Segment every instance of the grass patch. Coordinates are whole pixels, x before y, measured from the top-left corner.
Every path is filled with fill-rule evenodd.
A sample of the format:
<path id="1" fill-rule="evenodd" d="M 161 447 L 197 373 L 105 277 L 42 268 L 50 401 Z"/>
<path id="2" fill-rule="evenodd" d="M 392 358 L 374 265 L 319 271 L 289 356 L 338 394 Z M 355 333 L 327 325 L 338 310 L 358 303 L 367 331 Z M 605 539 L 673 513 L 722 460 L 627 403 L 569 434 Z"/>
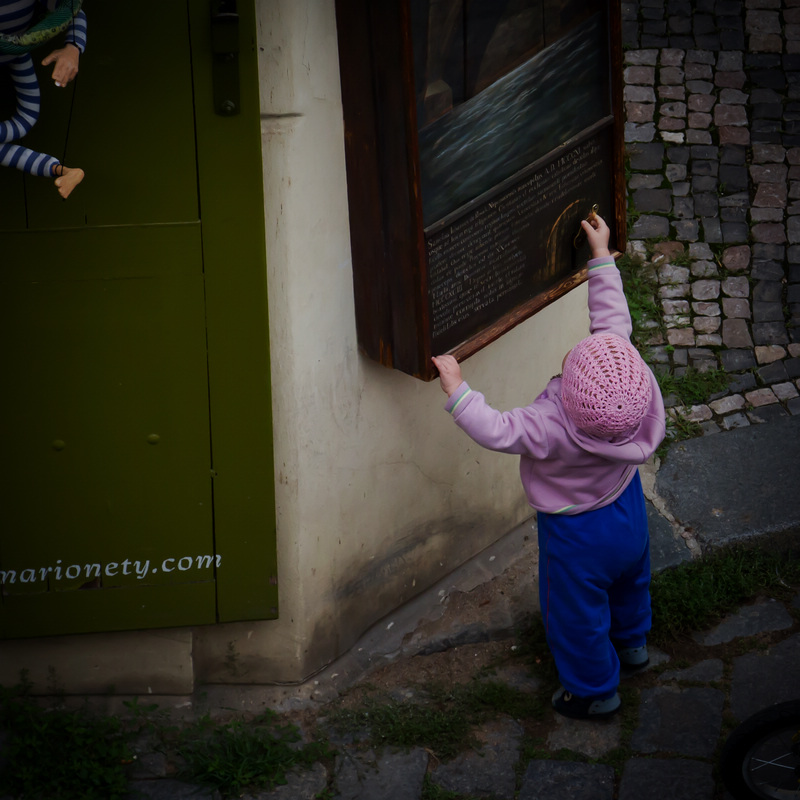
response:
<path id="1" fill-rule="evenodd" d="M 558 683 L 558 675 L 554 660 L 547 644 L 545 627 L 540 613 L 536 613 L 531 619 L 526 627 L 518 633 L 518 653 L 525 661 L 532 673 L 536 675 L 546 685 L 553 685 L 553 689 Z"/>
<path id="2" fill-rule="evenodd" d="M 273 711 L 268 711 L 250 722 L 235 721 L 219 726 L 206 718 L 181 731 L 174 746 L 175 753 L 186 763 L 181 777 L 192 782 L 219 790 L 226 796 L 237 797 L 245 790 L 268 790 L 286 783 L 286 774 L 293 766 L 308 767 L 330 755 L 326 743 L 316 742 L 302 745 L 300 734 L 295 726 L 279 724 L 277 716 Z"/>
<path id="3" fill-rule="evenodd" d="M 728 388 L 729 376 L 723 370 L 712 370 L 701 372 L 689 367 L 682 375 L 677 376 L 669 372 L 657 372 L 656 377 L 663 396 L 673 395 L 681 406 L 688 407 L 707 402 L 711 396 Z M 656 451 L 657 456 L 663 459 L 672 443 L 702 435 L 702 427 L 698 422 L 690 420 L 679 413 L 672 414 L 668 413 L 666 419 L 666 437 Z"/>
<path id="4" fill-rule="evenodd" d="M 423 787 L 421 796 L 421 800 L 480 800 L 472 795 L 465 795 L 443 789 L 431 780 L 430 775 L 426 774 L 423 781 Z"/>
<path id="5" fill-rule="evenodd" d="M 632 341 L 644 356 L 647 341 L 652 338 L 654 332 L 663 331 L 663 323 L 660 305 L 656 301 L 658 285 L 652 270 L 644 269 L 642 259 L 625 254 L 618 259 L 617 264 L 622 278 L 623 286 L 633 326 Z"/>
<path id="6" fill-rule="evenodd" d="M 656 376 L 663 395 L 675 395 L 681 404 L 687 406 L 696 405 L 707 402 L 712 395 L 727 390 L 729 381 L 727 373 L 722 370 L 710 370 L 702 372 L 690 367 L 682 375 L 677 376 L 670 373 L 660 374 Z"/>
<path id="7" fill-rule="evenodd" d="M 426 686 L 424 703 L 397 700 L 380 696 L 366 698 L 357 709 L 339 709 L 331 715 L 331 726 L 343 732 L 368 731 L 368 739 L 373 746 L 424 747 L 440 759 L 446 761 L 474 744 L 473 727 L 502 714 L 517 717 L 540 717 L 544 708 L 540 699 L 498 681 L 474 680 L 468 684 L 445 687 L 440 685 Z"/>
<path id="8" fill-rule="evenodd" d="M 9 735 L 3 747 L 4 763 L 0 772 L 0 793 L 18 797 L 54 800 L 117 800 L 127 794 L 128 784 L 125 768 L 131 756 L 121 722 L 117 718 L 94 717 L 85 710 L 42 709 L 29 695 L 30 685 L 24 681 L 19 687 L 8 689 L 0 687 L 0 727 Z"/>
<path id="9" fill-rule="evenodd" d="M 661 459 L 665 458 L 672 443 L 701 436 L 703 429 L 699 422 L 687 419 L 679 414 L 667 414 L 666 421 L 666 433 L 665 438 L 656 450 L 656 455 Z"/>
<path id="10" fill-rule="evenodd" d="M 393 746 L 409 748 L 419 746 L 429 749 L 442 759 L 447 760 L 472 744 L 472 720 L 462 709 L 418 704 L 390 699 L 370 697 L 366 699 L 357 710 L 337 710 L 331 717 L 332 726 L 341 731 L 353 732 L 367 729 L 370 743 L 376 746 Z"/>
<path id="11" fill-rule="evenodd" d="M 0 687 L 0 727 L 8 736 L 3 748 L 3 763 L 0 767 L 0 794 L 32 800 L 120 800 L 128 795 L 129 776 L 126 768 L 134 758 L 130 745 L 132 739 L 144 731 L 159 742 L 159 749 L 184 765 L 179 777 L 188 782 L 215 788 L 225 797 L 240 797 L 243 791 L 269 789 L 286 783 L 286 772 L 294 766 L 307 767 L 332 755 L 324 742 L 301 744 L 299 731 L 294 726 L 279 724 L 277 715 L 270 711 L 250 722 L 237 721 L 220 725 L 206 718 L 190 726 L 168 726 L 155 705 L 141 706 L 135 701 L 129 705 L 134 719 L 124 722 L 117 717 L 94 716 L 84 710 L 45 709 L 30 697 L 30 684 L 23 682 L 20 686 L 9 689 Z"/>
<path id="12" fill-rule="evenodd" d="M 691 256 L 688 250 L 683 250 L 682 252 L 674 253 L 669 259 L 669 263 L 675 266 L 680 266 L 690 268 L 694 260 Z"/>
<path id="13" fill-rule="evenodd" d="M 542 760 L 546 760 L 580 762 L 589 762 L 589 757 L 575 751 L 565 748 L 554 750 L 549 749 L 544 738 L 539 738 L 535 739 L 525 739 L 520 753 L 519 772 L 523 775 L 530 761 Z"/>
<path id="14" fill-rule="evenodd" d="M 773 549 L 762 546 L 732 546 L 704 556 L 701 560 L 685 563 L 654 575 L 651 587 L 653 622 L 650 640 L 662 644 L 708 627 L 727 612 L 763 593 L 769 593 L 773 596 L 786 594 L 793 587 L 800 585 L 800 552 L 795 544 L 792 548 Z"/>

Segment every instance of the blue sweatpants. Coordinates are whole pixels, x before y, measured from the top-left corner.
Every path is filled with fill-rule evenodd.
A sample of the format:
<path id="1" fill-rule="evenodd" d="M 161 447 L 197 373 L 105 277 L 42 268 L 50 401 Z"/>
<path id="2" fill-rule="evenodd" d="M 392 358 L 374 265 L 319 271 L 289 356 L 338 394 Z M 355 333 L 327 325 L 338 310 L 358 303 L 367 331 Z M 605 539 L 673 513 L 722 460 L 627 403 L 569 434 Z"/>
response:
<path id="1" fill-rule="evenodd" d="M 570 516 L 538 512 L 539 584 L 541 608 L 548 644 L 552 653 L 564 688 L 577 696 L 605 698 L 613 695 L 619 683 L 619 661 L 615 649 L 644 645 L 651 623 L 649 537 L 644 497 L 638 472 L 619 498 L 608 506 Z"/>

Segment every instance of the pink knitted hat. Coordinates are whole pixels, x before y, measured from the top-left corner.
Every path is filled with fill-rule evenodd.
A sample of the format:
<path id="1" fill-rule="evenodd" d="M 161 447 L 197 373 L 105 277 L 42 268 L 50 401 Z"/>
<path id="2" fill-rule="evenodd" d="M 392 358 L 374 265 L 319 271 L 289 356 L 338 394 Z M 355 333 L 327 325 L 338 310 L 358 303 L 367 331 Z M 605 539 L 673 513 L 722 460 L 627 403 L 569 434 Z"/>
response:
<path id="1" fill-rule="evenodd" d="M 648 369 L 638 352 L 629 341 L 615 334 L 603 333 L 590 336 L 577 344 L 567 356 L 562 373 L 562 402 L 567 413 L 577 427 L 588 434 L 601 438 L 609 438 L 634 430 L 644 417 L 652 397 L 652 386 Z"/>

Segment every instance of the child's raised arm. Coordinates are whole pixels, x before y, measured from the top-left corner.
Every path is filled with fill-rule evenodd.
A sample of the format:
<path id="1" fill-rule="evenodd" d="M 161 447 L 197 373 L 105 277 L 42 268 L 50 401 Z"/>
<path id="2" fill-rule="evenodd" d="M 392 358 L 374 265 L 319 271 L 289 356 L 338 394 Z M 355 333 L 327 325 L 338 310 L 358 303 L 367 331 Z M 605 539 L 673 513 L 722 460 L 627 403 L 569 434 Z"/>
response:
<path id="1" fill-rule="evenodd" d="M 590 330 L 592 334 L 605 332 L 617 334 L 627 339 L 631 337 L 632 327 L 630 315 L 618 269 L 608 247 L 610 234 L 609 228 L 601 216 L 596 215 L 589 221 L 585 220 L 581 223 L 592 251 L 592 258 L 589 262 L 589 304 Z"/>

